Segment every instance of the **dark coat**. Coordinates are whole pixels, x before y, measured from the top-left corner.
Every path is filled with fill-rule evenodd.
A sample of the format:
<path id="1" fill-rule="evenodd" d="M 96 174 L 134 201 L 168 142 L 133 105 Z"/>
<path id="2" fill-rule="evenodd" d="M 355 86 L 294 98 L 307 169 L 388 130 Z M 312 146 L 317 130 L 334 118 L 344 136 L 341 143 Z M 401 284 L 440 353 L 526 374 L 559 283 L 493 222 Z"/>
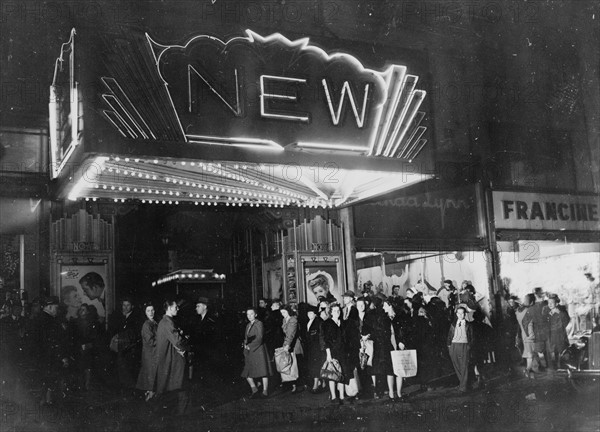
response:
<path id="1" fill-rule="evenodd" d="M 474 340 L 473 329 L 472 323 L 468 321 L 465 321 L 465 325 L 467 333 L 467 338 L 469 346 L 472 346 Z M 454 337 L 456 322 L 455 320 L 451 325 L 448 333 L 447 340 L 447 344 L 449 347 L 452 343 L 452 340 Z"/>
<path id="2" fill-rule="evenodd" d="M 43 311 L 38 318 L 35 328 L 35 337 L 37 349 L 37 358 L 41 370 L 50 369 L 61 369 L 63 365 L 63 359 L 69 359 L 73 354 L 72 349 L 73 343 L 69 333 L 64 325 L 62 325 L 58 318 L 52 316 Z"/>
<path id="3" fill-rule="evenodd" d="M 307 364 L 307 371 L 309 375 L 307 378 L 316 378 L 320 377 L 320 370 L 326 359 L 325 354 L 322 350 L 321 343 L 321 339 L 323 320 L 316 316 L 309 328 L 304 327 L 302 333 L 302 339 L 304 343 L 305 357 Z"/>
<path id="4" fill-rule="evenodd" d="M 566 332 L 566 328 L 570 321 L 570 318 L 566 310 L 557 307 L 555 313 L 548 313 L 549 341 L 549 349 L 553 352 L 557 352 L 559 353 L 563 350 L 568 347 L 569 343 L 568 337 Z"/>
<path id="5" fill-rule="evenodd" d="M 369 334 L 370 338 L 373 342 L 373 352 L 372 365 L 367 371 L 372 375 L 393 375 L 393 371 L 390 353 L 394 348 L 391 342 L 391 322 L 385 313 L 380 310 L 373 310 L 365 313 L 364 324 L 362 330 L 363 335 Z"/>
<path id="6" fill-rule="evenodd" d="M 283 318 L 279 310 L 269 311 L 264 326 L 264 342 L 270 358 L 272 358 L 274 354 L 274 350 L 279 347 L 283 346 L 284 336 L 282 328 Z"/>
<path id="7" fill-rule="evenodd" d="M 437 370 L 439 366 L 440 352 L 438 345 L 435 342 L 435 329 L 432 322 L 427 318 L 422 316 L 418 316 L 415 320 L 415 347 L 417 352 L 418 370 L 419 381 L 423 384 L 428 382 L 437 376 Z"/>
<path id="8" fill-rule="evenodd" d="M 241 376 L 245 378 L 252 378 L 267 377 L 273 375 L 273 372 L 267 351 L 266 345 L 264 343 L 264 330 L 263 323 L 256 319 L 253 323 L 249 322 L 246 326 L 244 344 L 248 347 L 244 349 L 245 364 Z"/>
<path id="9" fill-rule="evenodd" d="M 78 362 L 80 369 L 91 369 L 95 360 L 99 354 L 104 336 L 104 332 L 102 324 L 96 320 L 93 321 L 88 319 L 77 318 L 76 323 L 75 344 L 78 354 Z"/>
<path id="10" fill-rule="evenodd" d="M 157 370 L 157 332 L 158 324 L 153 320 L 146 320 L 142 327 L 141 333 L 142 341 L 142 357 L 141 368 L 138 377 L 136 387 L 141 390 L 152 391 L 155 389 L 156 376 Z"/>
<path id="11" fill-rule="evenodd" d="M 183 353 L 189 349 L 187 343 L 174 323 L 172 317 L 165 314 L 158 325 L 156 337 L 156 356 L 157 362 L 156 389 L 157 393 L 161 393 L 169 391 L 178 390 L 182 388 L 186 362 Z"/>
<path id="12" fill-rule="evenodd" d="M 352 377 L 353 379 L 353 368 L 349 358 L 350 354 L 351 345 L 347 339 L 348 337 L 348 333 L 347 329 L 348 321 L 340 320 L 340 324 L 339 326 L 331 319 L 329 319 L 323 323 L 322 330 L 322 346 L 324 350 L 329 349 L 332 358 L 338 360 L 342 369 L 343 380 L 347 385 Z"/>

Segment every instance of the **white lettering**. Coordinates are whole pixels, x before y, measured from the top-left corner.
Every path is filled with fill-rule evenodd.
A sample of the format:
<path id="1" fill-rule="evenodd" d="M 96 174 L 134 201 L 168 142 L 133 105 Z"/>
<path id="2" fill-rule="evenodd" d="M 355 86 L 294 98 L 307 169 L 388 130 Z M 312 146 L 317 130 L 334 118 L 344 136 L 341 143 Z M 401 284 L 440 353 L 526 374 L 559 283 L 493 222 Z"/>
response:
<path id="1" fill-rule="evenodd" d="M 233 113 L 237 117 L 241 116 L 240 93 L 238 78 L 238 70 L 234 68 L 235 82 L 235 86 L 236 100 L 234 105 L 230 104 L 223 96 L 223 95 L 216 90 L 203 75 L 196 70 L 192 65 L 188 65 L 188 108 L 189 112 L 192 112 L 192 77 L 192 70 L 208 87 Z"/>
<path id="2" fill-rule="evenodd" d="M 308 114 L 302 115 L 290 115 L 273 113 L 265 111 L 265 99 L 269 99 L 293 101 L 297 101 L 297 94 L 266 93 L 265 88 L 265 79 L 274 81 L 305 84 L 307 80 L 303 79 L 277 76 L 264 75 L 260 75 L 260 108 L 262 117 L 308 122 L 309 118 Z"/>
<path id="3" fill-rule="evenodd" d="M 337 112 L 334 112 L 334 108 L 328 84 L 326 79 L 322 79 L 322 84 L 324 88 L 327 101 L 333 124 L 336 126 L 338 125 L 341 117 L 341 113 L 344 106 L 346 96 L 347 94 L 351 105 L 351 107 L 355 117 L 357 125 L 360 128 L 364 127 L 364 121 L 369 90 L 369 84 L 366 84 L 364 88 L 364 94 L 363 98 L 362 111 L 359 116 L 357 105 L 351 88 L 348 81 L 344 81 L 338 106 L 337 107 Z"/>

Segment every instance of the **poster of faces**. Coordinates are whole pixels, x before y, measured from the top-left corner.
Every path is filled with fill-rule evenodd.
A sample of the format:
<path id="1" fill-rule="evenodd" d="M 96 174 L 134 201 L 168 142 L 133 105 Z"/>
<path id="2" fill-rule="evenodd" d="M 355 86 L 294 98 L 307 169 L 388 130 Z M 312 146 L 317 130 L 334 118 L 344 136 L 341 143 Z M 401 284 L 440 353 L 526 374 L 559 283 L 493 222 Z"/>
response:
<path id="1" fill-rule="evenodd" d="M 342 302 L 343 287 L 340 286 L 338 274 L 338 267 L 339 263 L 333 262 L 304 262 L 304 275 L 307 303 L 317 306 L 319 296 L 332 301 Z"/>
<path id="2" fill-rule="evenodd" d="M 78 311 L 82 304 L 95 307 L 101 321 L 105 321 L 106 317 L 106 298 L 109 291 L 106 264 L 76 264 L 70 265 L 62 264 L 60 274 L 60 288 L 59 297 L 61 305 L 66 312 L 66 319 L 73 319 L 77 317 Z"/>

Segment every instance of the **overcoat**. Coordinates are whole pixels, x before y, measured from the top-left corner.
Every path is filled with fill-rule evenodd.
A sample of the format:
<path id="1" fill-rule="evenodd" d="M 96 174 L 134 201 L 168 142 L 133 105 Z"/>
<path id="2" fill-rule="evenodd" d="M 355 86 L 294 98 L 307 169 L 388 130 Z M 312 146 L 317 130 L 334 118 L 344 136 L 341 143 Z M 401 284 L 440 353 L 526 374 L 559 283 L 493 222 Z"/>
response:
<path id="1" fill-rule="evenodd" d="M 249 322 L 246 327 L 244 344 L 249 348 L 244 350 L 245 364 L 241 376 L 245 378 L 254 378 L 265 377 L 273 375 L 273 371 L 268 356 L 266 347 L 263 341 L 264 332 L 263 323 L 256 319 L 254 322 Z"/>
<path id="2" fill-rule="evenodd" d="M 182 389 L 186 361 L 183 353 L 188 349 L 187 343 L 174 323 L 172 317 L 165 314 L 158 325 L 156 337 L 156 356 L 157 362 L 156 389 L 157 393 L 162 393 Z"/>
<path id="3" fill-rule="evenodd" d="M 155 386 L 157 367 L 157 359 L 156 355 L 157 349 L 157 330 L 158 324 L 153 320 L 146 320 L 143 325 L 141 330 L 142 344 L 142 359 L 141 368 L 138 376 L 136 388 L 142 390 L 153 391 Z"/>
<path id="4" fill-rule="evenodd" d="M 303 338 L 305 350 L 305 355 L 309 377 L 306 378 L 316 378 L 320 377 L 320 371 L 325 359 L 325 355 L 321 348 L 321 344 L 320 342 L 323 322 L 320 317 L 315 317 L 309 328 L 305 328 Z"/>

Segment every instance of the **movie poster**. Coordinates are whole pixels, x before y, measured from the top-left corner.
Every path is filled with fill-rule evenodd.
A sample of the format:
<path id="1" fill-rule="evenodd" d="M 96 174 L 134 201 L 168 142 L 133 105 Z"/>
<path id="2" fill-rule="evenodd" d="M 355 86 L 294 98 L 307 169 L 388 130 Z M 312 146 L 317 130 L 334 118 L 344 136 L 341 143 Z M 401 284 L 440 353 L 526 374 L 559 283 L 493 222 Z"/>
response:
<path id="1" fill-rule="evenodd" d="M 273 261 L 267 261 L 262 264 L 264 269 L 266 282 L 264 296 L 270 299 L 277 299 L 284 300 L 283 285 L 283 273 L 281 260 L 280 259 Z"/>
<path id="2" fill-rule="evenodd" d="M 60 290 L 59 294 L 60 304 L 66 312 L 66 319 L 76 318 L 78 309 L 84 303 L 95 307 L 101 321 L 105 321 L 106 317 L 106 297 L 112 294 L 107 275 L 107 266 L 104 262 L 96 264 L 62 264 L 60 272 Z"/>
<path id="3" fill-rule="evenodd" d="M 313 305 L 317 305 L 319 297 L 324 297 L 330 301 L 342 302 L 343 286 L 341 282 L 340 267 L 340 263 L 335 261 L 324 261 L 320 260 L 316 262 L 310 261 L 304 261 L 304 275 L 307 303 Z"/>

